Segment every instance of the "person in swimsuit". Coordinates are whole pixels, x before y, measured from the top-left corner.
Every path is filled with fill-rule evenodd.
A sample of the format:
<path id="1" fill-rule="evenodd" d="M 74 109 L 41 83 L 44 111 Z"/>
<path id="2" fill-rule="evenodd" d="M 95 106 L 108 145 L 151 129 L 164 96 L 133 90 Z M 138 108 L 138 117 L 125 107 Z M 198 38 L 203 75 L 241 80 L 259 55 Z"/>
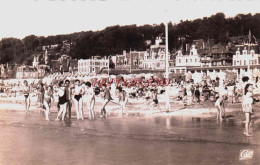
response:
<path id="1" fill-rule="evenodd" d="M 75 86 L 73 92 L 74 97 L 73 98 L 76 109 L 77 120 L 81 119 L 84 120 L 83 115 L 83 102 L 82 95 L 84 92 L 82 86 L 80 86 L 80 82 L 79 80 L 75 80 Z"/>
<path id="2" fill-rule="evenodd" d="M 224 102 L 226 98 L 226 96 L 225 95 L 221 95 L 217 100 L 215 103 L 215 108 L 216 106 L 218 111 L 217 116 L 217 120 L 223 121 L 221 120 L 224 119 L 225 119 L 225 111 Z"/>
<path id="3" fill-rule="evenodd" d="M 30 86 L 29 86 L 27 81 L 25 79 L 24 83 L 23 92 L 25 99 L 25 113 L 27 114 L 29 112 L 30 102 L 30 95 L 29 97 L 30 90 Z"/>
<path id="4" fill-rule="evenodd" d="M 121 112 L 120 116 L 122 117 L 123 116 L 123 112 L 126 108 L 126 117 L 128 114 L 128 110 L 127 112 L 126 105 L 128 100 L 126 92 L 121 88 L 123 87 L 117 87 L 117 89 L 116 87 L 119 99 L 119 103 L 121 107 Z"/>
<path id="5" fill-rule="evenodd" d="M 50 106 L 51 102 L 51 98 L 53 98 L 53 91 L 51 86 L 48 86 L 46 91 L 45 89 L 44 97 L 44 101 L 43 103 L 45 107 L 45 114 L 46 120 L 49 120 Z"/>
<path id="6" fill-rule="evenodd" d="M 86 86 L 85 93 L 87 105 L 89 112 L 89 117 L 90 121 L 91 119 L 95 119 L 94 107 L 95 103 L 95 93 L 92 87 L 91 88 L 91 84 L 90 82 L 86 82 L 85 84 Z"/>
<path id="7" fill-rule="evenodd" d="M 112 101 L 112 98 L 110 92 L 108 88 L 106 88 L 106 84 L 103 84 L 102 87 L 104 95 L 103 97 L 104 101 L 103 99 L 103 104 L 101 109 L 101 113 L 100 117 L 102 118 L 102 117 L 106 118 L 106 109 L 105 108 L 107 104 L 108 104 L 111 99 Z"/>
<path id="8" fill-rule="evenodd" d="M 66 110 L 65 118 L 67 118 L 67 114 L 68 114 L 68 118 L 70 121 L 71 117 L 71 110 L 73 102 L 72 93 L 72 89 L 70 83 L 69 79 L 68 81 L 67 79 L 65 82 L 65 92 L 67 101 L 67 105 Z"/>
<path id="9" fill-rule="evenodd" d="M 253 136 L 249 133 L 249 129 L 251 120 L 251 115 L 253 112 L 252 103 L 253 105 L 253 97 L 258 96 L 260 95 L 258 94 L 253 94 L 253 85 L 248 83 L 248 84 L 245 85 L 244 91 L 244 95 L 242 99 L 242 107 L 243 111 L 245 114 L 245 119 L 246 117 L 245 124 L 245 130 L 244 134 L 247 136 Z"/>
<path id="10" fill-rule="evenodd" d="M 59 87 L 58 91 L 59 101 L 58 101 L 60 109 L 57 116 L 56 121 L 58 121 L 61 114 L 62 114 L 62 121 L 64 121 L 65 116 L 66 112 L 67 102 L 65 90 L 65 87 L 63 85 L 63 81 L 60 81 L 58 85 Z"/>

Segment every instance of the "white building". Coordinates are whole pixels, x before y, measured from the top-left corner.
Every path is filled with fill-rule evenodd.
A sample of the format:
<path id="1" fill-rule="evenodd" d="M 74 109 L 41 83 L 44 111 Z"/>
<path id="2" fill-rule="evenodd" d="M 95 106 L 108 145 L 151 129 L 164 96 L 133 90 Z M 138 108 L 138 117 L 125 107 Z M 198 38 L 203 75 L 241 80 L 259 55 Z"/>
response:
<path id="1" fill-rule="evenodd" d="M 78 60 L 78 73 L 87 73 L 85 74 L 94 73 L 98 73 L 102 71 L 102 69 L 108 69 L 109 63 L 109 59 L 105 57 L 106 58 L 95 57 L 90 58 L 92 59 L 82 59 Z"/>
<path id="2" fill-rule="evenodd" d="M 185 55 L 183 55 L 182 50 L 179 50 L 176 57 L 176 66 L 172 67 L 170 67 L 170 71 L 174 73 L 187 73 L 187 68 L 192 67 L 199 67 L 201 66 L 200 57 L 197 50 L 195 45 L 192 45 L 191 49 L 189 50 L 189 54 Z"/>
<path id="3" fill-rule="evenodd" d="M 236 53 L 233 56 L 233 65 L 235 69 L 236 67 L 235 72 L 240 76 L 241 76 L 246 72 L 256 73 L 256 72 L 260 70 L 260 54 L 257 53 L 255 47 L 259 47 L 258 46 L 257 44 L 251 44 L 245 43 L 247 44 L 240 45 L 236 45 L 237 49 Z"/>
<path id="4" fill-rule="evenodd" d="M 39 78 L 39 74 L 37 70 L 38 69 L 32 66 L 21 66 L 17 68 L 16 74 L 16 78 L 19 79 L 24 79 L 33 78 L 37 79 Z"/>
<path id="5" fill-rule="evenodd" d="M 166 64 L 165 66 L 166 49 L 165 45 L 160 45 L 160 44 L 162 41 L 163 40 L 159 37 L 157 37 L 155 43 L 155 45 L 151 45 L 149 51 L 144 53 L 144 58 L 145 59 L 141 60 L 142 66 L 143 69 L 160 70 L 165 70 Z M 169 52 L 168 54 L 169 60 L 169 66 L 173 66 L 174 64 L 173 58 L 172 60 Z"/>
<path id="6" fill-rule="evenodd" d="M 190 53 L 187 55 L 183 55 L 181 50 L 179 50 L 177 55 L 176 58 L 176 66 L 201 66 L 200 60 L 200 56 L 199 56 L 196 48 L 195 45 L 192 45 L 191 50 L 190 48 Z"/>

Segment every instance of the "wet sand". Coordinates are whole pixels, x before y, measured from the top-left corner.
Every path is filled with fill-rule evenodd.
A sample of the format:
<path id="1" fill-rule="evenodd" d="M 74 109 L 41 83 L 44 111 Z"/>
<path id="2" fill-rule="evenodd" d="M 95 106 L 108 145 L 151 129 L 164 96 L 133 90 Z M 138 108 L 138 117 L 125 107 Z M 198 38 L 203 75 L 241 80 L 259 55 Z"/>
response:
<path id="1" fill-rule="evenodd" d="M 117 115 L 112 115 L 106 119 L 97 119 L 93 121 L 88 120 L 82 121 L 77 121 L 74 119 L 70 122 L 65 122 L 45 121 L 44 118 L 37 113 L 33 112 L 26 116 L 21 111 L 0 111 L 0 126 L 1 130 L 0 139 L 0 164 L 74 164 L 259 164 L 260 162 L 260 128 L 258 123 L 253 123 L 253 137 L 248 138 L 243 135 L 244 124 L 234 116 L 220 123 L 213 118 L 206 118 L 158 116 L 146 116 L 132 115 L 128 117 L 119 118 Z M 252 160 L 239 161 L 239 155 L 240 151 L 246 149 L 254 149 L 254 156 Z M 51 117 L 55 116 L 57 114 L 52 112 Z"/>

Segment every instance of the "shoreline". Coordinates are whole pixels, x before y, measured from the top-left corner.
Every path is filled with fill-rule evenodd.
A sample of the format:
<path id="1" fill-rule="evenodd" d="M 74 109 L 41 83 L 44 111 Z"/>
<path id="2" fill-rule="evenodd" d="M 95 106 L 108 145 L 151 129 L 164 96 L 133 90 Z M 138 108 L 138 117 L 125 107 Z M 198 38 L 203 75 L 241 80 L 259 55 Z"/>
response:
<path id="1" fill-rule="evenodd" d="M 130 102 L 127 106 L 129 115 L 152 116 L 160 116 L 169 117 L 173 116 L 180 117 L 195 117 L 204 118 L 215 117 L 217 113 L 217 109 L 214 107 L 214 103 L 211 101 L 207 101 L 202 104 L 192 103 L 185 107 L 178 102 L 171 103 L 171 108 L 170 112 L 165 112 L 164 107 L 165 106 L 164 102 L 160 102 L 160 108 L 162 112 L 156 107 L 152 110 L 148 110 L 146 106 L 139 102 L 135 103 L 136 102 Z M 24 111 L 23 100 L 18 100 L 20 99 L 14 97 L 12 98 L 3 98 L 5 99 L 0 98 L 0 111 Z M 233 104 L 229 103 L 225 109 L 227 114 L 235 112 L 242 112 L 241 103 L 235 103 Z M 114 104 L 108 104 L 107 111 L 108 115 L 113 114 L 119 114 L 120 110 L 118 105 Z M 43 111 L 43 108 L 36 106 L 36 100 L 32 99 L 30 111 L 35 112 Z M 95 107 L 95 112 L 99 114 L 101 104 L 98 98 Z M 57 105 L 56 107 L 57 102 L 51 102 L 51 112 L 57 112 Z M 88 111 L 84 102 L 83 104 L 83 111 L 87 117 Z M 72 112 L 75 112 L 75 108 L 72 104 Z M 131 105 L 135 104 L 135 106 Z"/>

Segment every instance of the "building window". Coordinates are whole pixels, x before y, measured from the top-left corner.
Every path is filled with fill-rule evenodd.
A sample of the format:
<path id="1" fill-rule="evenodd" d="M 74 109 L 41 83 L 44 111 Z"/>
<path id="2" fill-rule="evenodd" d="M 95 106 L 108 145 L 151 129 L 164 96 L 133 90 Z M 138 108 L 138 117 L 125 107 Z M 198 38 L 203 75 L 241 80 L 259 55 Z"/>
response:
<path id="1" fill-rule="evenodd" d="M 192 59 L 190 59 L 190 62 L 192 62 Z"/>
<path id="2" fill-rule="evenodd" d="M 236 65 L 236 61 L 234 59 L 233 64 L 234 65 Z"/>
<path id="3" fill-rule="evenodd" d="M 195 59 L 195 64 L 197 61 L 197 59 Z"/>
<path id="4" fill-rule="evenodd" d="M 188 63 L 188 59 L 186 59 L 186 63 Z"/>
<path id="5" fill-rule="evenodd" d="M 179 59 L 179 63 L 181 63 L 181 59 Z"/>
<path id="6" fill-rule="evenodd" d="M 244 65 L 246 65 L 246 60 L 244 60 Z"/>

